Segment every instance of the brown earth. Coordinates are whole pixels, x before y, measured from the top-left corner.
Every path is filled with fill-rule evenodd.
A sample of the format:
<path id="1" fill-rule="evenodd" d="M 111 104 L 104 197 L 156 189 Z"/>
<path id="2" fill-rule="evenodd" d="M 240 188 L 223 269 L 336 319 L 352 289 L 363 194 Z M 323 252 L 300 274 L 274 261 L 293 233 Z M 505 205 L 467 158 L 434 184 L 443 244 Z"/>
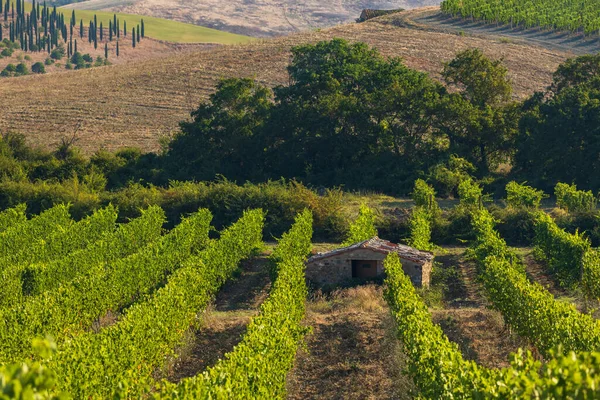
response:
<path id="1" fill-rule="evenodd" d="M 551 81 L 552 71 L 571 54 L 519 43 L 505 42 L 491 38 L 471 37 L 395 26 L 384 17 L 360 24 L 353 24 L 261 41 L 246 45 L 224 46 L 172 55 L 167 53 L 155 58 L 118 65 L 39 76 L 29 76 L 0 80 L 0 132 L 14 131 L 25 134 L 33 145 L 54 146 L 64 137 L 77 136 L 77 145 L 89 154 L 100 148 L 114 149 L 126 146 L 134 146 L 153 151 L 159 149 L 159 139 L 177 132 L 179 122 L 189 117 L 189 112 L 210 94 L 218 80 L 225 77 L 253 77 L 265 84 L 273 86 L 287 83 L 286 67 L 289 61 L 291 46 L 339 37 L 354 41 L 362 41 L 379 49 L 385 56 L 401 56 L 408 66 L 430 73 L 434 78 L 438 78 L 444 62 L 452 59 L 457 52 L 472 47 L 482 48 L 487 55 L 494 58 L 504 58 L 514 84 L 516 98 L 522 98 L 546 87 Z"/>
<path id="2" fill-rule="evenodd" d="M 176 382 L 187 377 L 195 376 L 214 364 L 239 343 L 246 330 L 246 326 L 252 317 L 258 314 L 260 306 L 266 298 L 270 289 L 270 282 L 266 256 L 245 262 L 239 275 L 226 283 L 217 295 L 214 303 L 203 316 L 202 327 L 194 334 L 189 336 L 186 346 L 180 350 L 180 357 L 170 365 L 167 375 L 169 380 Z"/>

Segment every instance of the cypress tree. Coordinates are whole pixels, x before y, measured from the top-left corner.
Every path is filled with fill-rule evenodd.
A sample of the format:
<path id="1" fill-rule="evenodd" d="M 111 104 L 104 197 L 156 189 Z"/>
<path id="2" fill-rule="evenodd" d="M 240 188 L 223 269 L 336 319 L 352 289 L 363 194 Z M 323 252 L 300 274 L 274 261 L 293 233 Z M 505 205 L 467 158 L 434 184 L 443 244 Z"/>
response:
<path id="1" fill-rule="evenodd" d="M 74 45 L 74 52 L 75 54 L 78 50 L 77 49 L 77 41 L 75 38 Z"/>
<path id="2" fill-rule="evenodd" d="M 4 40 L 3 39 L 3 33 L 2 26 L 0 23 L 0 41 Z M 1 0 L 0 2 L 1 4 Z"/>
<path id="3" fill-rule="evenodd" d="M 124 21 L 124 25 L 123 32 L 125 37 L 126 37 L 127 31 L 127 27 L 125 19 Z"/>
<path id="4" fill-rule="evenodd" d="M 137 41 L 139 44 L 140 40 L 140 25 L 137 25 Z"/>
<path id="5" fill-rule="evenodd" d="M 109 41 L 112 41 L 113 39 L 113 34 L 112 21 L 109 20 Z"/>
<path id="6" fill-rule="evenodd" d="M 74 26 L 76 24 L 76 20 L 75 11 L 73 8 L 71 18 L 71 23 L 70 21 L 71 26 Z"/>
<path id="7" fill-rule="evenodd" d="M 4 4 L 1 0 L 0 2 L 0 13 L 3 13 L 4 5 Z"/>
<path id="8" fill-rule="evenodd" d="M 136 46 L 136 35 L 135 28 L 133 28 L 132 31 L 132 47 L 135 48 Z"/>
<path id="9" fill-rule="evenodd" d="M 119 57 L 119 43 L 117 40 L 116 47 L 116 56 Z"/>
<path id="10" fill-rule="evenodd" d="M 141 37 L 144 38 L 145 36 L 145 28 L 144 21 L 145 20 L 141 19 Z"/>
<path id="11" fill-rule="evenodd" d="M 114 14 L 113 19 L 113 29 L 115 30 L 114 33 L 116 34 L 118 30 L 117 18 L 116 14 Z"/>
<path id="12" fill-rule="evenodd" d="M 83 20 L 81 18 L 80 23 L 80 38 L 83 38 L 83 34 L 84 30 Z"/>
<path id="13" fill-rule="evenodd" d="M 120 22 L 121 21 L 117 20 L 116 25 L 116 34 L 117 38 L 120 38 Z"/>
<path id="14" fill-rule="evenodd" d="M 101 21 L 100 26 L 100 41 L 103 41 L 103 24 Z"/>
<path id="15" fill-rule="evenodd" d="M 109 44 L 105 43 L 105 59 L 108 59 L 108 45 Z"/>

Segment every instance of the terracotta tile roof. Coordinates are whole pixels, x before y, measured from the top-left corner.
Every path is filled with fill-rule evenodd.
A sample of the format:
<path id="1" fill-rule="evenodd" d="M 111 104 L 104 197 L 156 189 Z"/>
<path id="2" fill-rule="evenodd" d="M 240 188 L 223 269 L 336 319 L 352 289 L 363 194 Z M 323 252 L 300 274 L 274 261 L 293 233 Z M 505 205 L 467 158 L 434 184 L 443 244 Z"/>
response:
<path id="1" fill-rule="evenodd" d="M 381 253 L 388 254 L 394 252 L 398 254 L 403 259 L 418 263 L 422 265 L 433 260 L 434 256 L 432 253 L 418 250 L 409 246 L 393 243 L 376 237 L 345 247 L 333 250 L 329 252 L 316 254 L 309 259 L 308 263 L 314 262 L 323 259 L 338 255 L 355 250 L 362 249 L 366 249 Z"/>

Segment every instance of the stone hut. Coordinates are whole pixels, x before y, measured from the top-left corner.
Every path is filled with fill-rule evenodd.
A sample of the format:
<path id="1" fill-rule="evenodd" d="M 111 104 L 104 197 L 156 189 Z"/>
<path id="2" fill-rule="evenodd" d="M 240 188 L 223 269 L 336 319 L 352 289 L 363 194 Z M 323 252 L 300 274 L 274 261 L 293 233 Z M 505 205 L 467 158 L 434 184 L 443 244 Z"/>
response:
<path id="1" fill-rule="evenodd" d="M 306 271 L 306 276 L 309 281 L 318 285 L 334 285 L 350 281 L 354 278 L 363 279 L 376 279 L 384 276 L 383 261 L 387 255 L 393 252 L 398 254 L 403 266 L 404 271 L 411 279 L 414 285 L 418 287 L 429 287 L 434 255 L 429 252 L 420 251 L 409 246 L 396 244 L 375 237 L 368 240 L 325 253 L 320 253 L 311 257 L 307 262 Z"/>

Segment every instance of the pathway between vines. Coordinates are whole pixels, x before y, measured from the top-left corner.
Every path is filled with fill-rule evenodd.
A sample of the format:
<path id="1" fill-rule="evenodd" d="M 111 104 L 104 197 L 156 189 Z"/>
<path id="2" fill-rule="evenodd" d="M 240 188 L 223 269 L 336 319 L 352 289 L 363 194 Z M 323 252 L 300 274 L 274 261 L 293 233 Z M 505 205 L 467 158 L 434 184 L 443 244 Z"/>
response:
<path id="1" fill-rule="evenodd" d="M 204 316 L 203 325 L 195 335 L 190 335 L 189 342 L 182 351 L 180 357 L 168 373 L 168 380 L 175 382 L 187 377 L 195 376 L 214 364 L 237 345 L 246 331 L 246 327 L 252 317 L 258 314 L 261 305 L 268 295 L 271 284 L 268 269 L 267 255 L 263 254 L 258 258 L 244 262 L 240 274 L 226 283 L 217 295 L 215 301 Z"/>
<path id="2" fill-rule="evenodd" d="M 313 293 L 307 304 L 306 324 L 313 328 L 313 332 L 306 337 L 306 349 L 298 352 L 295 367 L 288 376 L 288 399 L 406 399 L 411 397 L 412 382 L 410 378 L 402 375 L 404 357 L 399 342 L 395 336 L 395 328 L 390 311 L 383 297 L 382 288 L 376 284 L 346 289 L 341 289 L 327 295 Z"/>

